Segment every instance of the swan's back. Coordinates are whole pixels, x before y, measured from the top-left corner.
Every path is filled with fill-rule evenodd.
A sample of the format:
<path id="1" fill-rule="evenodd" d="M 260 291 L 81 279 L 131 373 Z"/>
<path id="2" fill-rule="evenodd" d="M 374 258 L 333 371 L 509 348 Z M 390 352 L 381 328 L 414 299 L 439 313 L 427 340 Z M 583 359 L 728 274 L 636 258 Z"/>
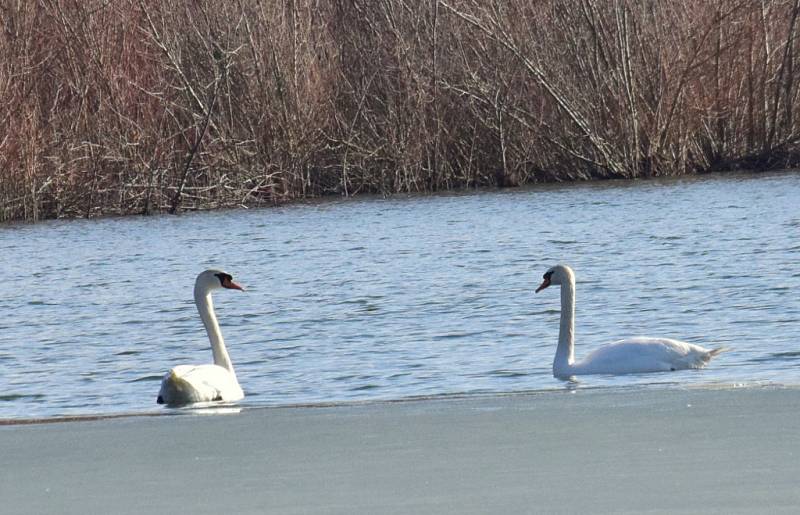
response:
<path id="1" fill-rule="evenodd" d="M 703 368 L 711 358 L 723 350 L 722 348 L 709 350 L 694 344 L 666 338 L 636 337 L 618 341 L 595 350 L 573 366 L 573 373 L 580 374 L 621 374 L 655 372 Z"/>

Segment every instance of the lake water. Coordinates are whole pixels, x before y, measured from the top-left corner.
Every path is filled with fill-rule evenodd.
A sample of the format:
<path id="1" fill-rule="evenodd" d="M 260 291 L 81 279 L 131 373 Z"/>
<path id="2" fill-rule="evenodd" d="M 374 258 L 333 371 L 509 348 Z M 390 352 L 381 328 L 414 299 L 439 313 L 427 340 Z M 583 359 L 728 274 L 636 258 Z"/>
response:
<path id="1" fill-rule="evenodd" d="M 717 175 L 689 179 L 559 185 L 465 194 L 332 201 L 268 209 L 225 211 L 170 216 L 51 222 L 0 227 L 0 419 L 167 410 L 154 403 L 162 374 L 175 364 L 211 362 L 211 353 L 191 295 L 196 274 L 208 267 L 222 267 L 248 288 L 248 292 L 222 291 L 215 295 L 216 310 L 249 407 L 447 395 L 614 387 L 799 385 L 800 374 L 800 173 Z M 623 376 L 584 376 L 575 384 L 552 378 L 551 367 L 557 340 L 560 297 L 555 287 L 533 295 L 545 269 L 559 262 L 572 265 L 577 276 L 576 353 L 578 359 L 600 344 L 633 335 L 673 337 L 711 347 L 730 347 L 705 370 Z"/>

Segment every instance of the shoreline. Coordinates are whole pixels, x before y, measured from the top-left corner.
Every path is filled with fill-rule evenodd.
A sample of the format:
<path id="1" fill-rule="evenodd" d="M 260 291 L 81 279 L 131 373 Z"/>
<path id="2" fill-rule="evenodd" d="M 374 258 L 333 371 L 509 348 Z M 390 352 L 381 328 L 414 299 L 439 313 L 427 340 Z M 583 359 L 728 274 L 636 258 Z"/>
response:
<path id="1" fill-rule="evenodd" d="M 622 394 L 640 392 L 671 391 L 699 391 L 780 390 L 796 390 L 800 393 L 800 385 L 774 383 L 730 384 L 691 384 L 655 383 L 645 385 L 637 384 L 631 385 L 576 387 L 566 386 L 561 389 L 519 390 L 521 391 L 462 393 L 457 392 L 386 399 L 342 400 L 266 405 L 249 404 L 245 402 L 240 404 L 211 403 L 204 405 L 172 407 L 158 406 L 151 410 L 76 414 L 10 418 L 0 418 L 0 428 L 14 426 L 33 426 L 47 424 L 86 422 L 147 417 L 201 416 L 267 410 L 326 409 L 405 404 L 414 403 L 460 401 L 475 401 L 495 398 L 499 399 L 530 396 L 603 393 L 608 394 Z"/>
<path id="2" fill-rule="evenodd" d="M 33 220 L 27 219 L 0 219 L 0 229 L 59 221 L 95 221 L 148 218 L 167 216 L 189 215 L 199 213 L 222 213 L 230 211 L 249 210 L 324 205 L 329 203 L 345 201 L 368 201 L 374 199 L 409 199 L 436 196 L 456 196 L 496 192 L 523 192 L 538 188 L 547 189 L 553 188 L 607 186 L 709 179 L 735 177 L 755 177 L 800 173 L 800 168 L 777 168 L 749 169 L 733 168 L 729 170 L 718 170 L 669 175 L 641 176 L 628 178 L 610 177 L 595 177 L 588 179 L 552 180 L 522 183 L 514 186 L 484 185 L 457 187 L 437 190 L 410 192 L 368 192 L 345 195 L 334 193 L 291 198 L 279 201 L 257 202 L 246 204 L 236 203 L 186 208 L 176 213 L 170 213 L 166 210 L 141 213 L 135 211 L 125 212 L 101 212 L 83 216 L 46 217 Z"/>

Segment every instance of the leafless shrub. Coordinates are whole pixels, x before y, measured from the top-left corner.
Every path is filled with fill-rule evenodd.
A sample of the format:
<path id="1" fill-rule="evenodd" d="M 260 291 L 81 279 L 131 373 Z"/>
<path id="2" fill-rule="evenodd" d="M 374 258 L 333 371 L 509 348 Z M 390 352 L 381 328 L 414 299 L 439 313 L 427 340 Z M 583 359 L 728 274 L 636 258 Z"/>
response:
<path id="1" fill-rule="evenodd" d="M 692 1 L 578 0 L 535 2 L 528 0 L 441 0 L 432 2 L 333 0 L 287 0 L 280 2 L 169 0 L 40 0 L 36 3 L 0 1 L 0 220 L 165 212 L 278 202 L 328 194 L 415 192 L 486 185 L 511 186 L 528 182 L 664 175 L 742 168 L 759 169 L 796 166 L 800 160 L 798 0 L 726 0 Z"/>

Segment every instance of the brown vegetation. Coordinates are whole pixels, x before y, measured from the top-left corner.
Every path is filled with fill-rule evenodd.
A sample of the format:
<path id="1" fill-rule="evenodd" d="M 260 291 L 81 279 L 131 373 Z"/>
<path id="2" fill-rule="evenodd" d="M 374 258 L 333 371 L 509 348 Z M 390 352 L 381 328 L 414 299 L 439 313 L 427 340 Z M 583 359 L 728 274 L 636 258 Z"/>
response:
<path id="1" fill-rule="evenodd" d="M 510 0 L 379 1 L 337 0 L 232 1 L 184 0 L 0 0 L 0 220 L 159 212 L 276 202 L 327 194 L 414 192 L 484 185 L 514 185 L 528 182 L 679 174 L 744 167 L 757 169 L 796 166 L 800 160 L 800 42 L 797 37 L 800 0 L 576 0 L 554 1 Z"/>

